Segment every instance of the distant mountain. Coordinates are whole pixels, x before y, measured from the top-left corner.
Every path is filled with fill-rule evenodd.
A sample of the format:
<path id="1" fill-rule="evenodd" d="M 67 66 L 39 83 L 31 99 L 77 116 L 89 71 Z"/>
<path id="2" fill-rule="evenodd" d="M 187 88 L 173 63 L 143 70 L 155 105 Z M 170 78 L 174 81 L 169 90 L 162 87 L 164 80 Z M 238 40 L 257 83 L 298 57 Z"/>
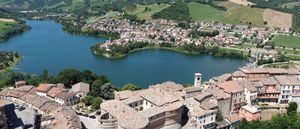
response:
<path id="1" fill-rule="evenodd" d="M 0 7 L 8 9 L 26 10 L 38 9 L 50 6 L 54 6 L 61 3 L 70 4 L 72 3 L 72 0 L 0 0 Z"/>

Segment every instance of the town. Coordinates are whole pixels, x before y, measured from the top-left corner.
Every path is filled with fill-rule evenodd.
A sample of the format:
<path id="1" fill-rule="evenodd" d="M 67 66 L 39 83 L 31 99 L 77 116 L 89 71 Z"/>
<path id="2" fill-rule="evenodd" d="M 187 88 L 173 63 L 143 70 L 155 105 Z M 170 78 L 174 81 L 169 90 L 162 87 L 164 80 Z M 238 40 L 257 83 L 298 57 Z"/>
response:
<path id="1" fill-rule="evenodd" d="M 110 100 L 105 100 L 100 104 L 100 109 L 92 113 L 84 113 L 77 109 L 75 105 L 84 98 L 90 90 L 90 85 L 82 82 L 73 85 L 71 89 L 66 89 L 64 84 L 39 84 L 37 87 L 29 85 L 24 81 L 20 81 L 16 82 L 14 87 L 7 88 L 0 91 L 1 113 L 1 127 L 7 128 L 14 125 L 7 113 L 12 112 L 6 110 L 14 110 L 20 114 L 26 110 L 31 110 L 35 116 L 32 124 L 26 124 L 25 127 L 43 127 L 57 129 L 77 129 L 86 128 L 109 129 L 123 128 L 126 129 L 153 129 L 157 128 L 188 129 L 192 128 L 195 129 L 227 129 L 234 128 L 240 124 L 243 118 L 248 121 L 265 120 L 271 119 L 272 115 L 286 113 L 286 109 L 291 102 L 296 102 L 297 106 L 300 102 L 300 68 L 294 68 L 284 69 L 278 68 L 242 68 L 234 72 L 222 75 L 203 82 L 201 73 L 194 73 L 194 85 L 188 87 L 169 81 L 153 85 L 146 89 L 132 91 L 128 90 L 114 92 L 114 99 Z M 29 119 L 27 115 L 20 119 Z"/>
<path id="2" fill-rule="evenodd" d="M 120 36 L 120 38 L 107 40 L 105 43 L 101 43 L 96 46 L 96 50 L 99 49 L 103 51 L 102 55 L 109 57 L 108 52 L 110 52 L 113 47 L 120 46 L 125 46 L 130 43 L 135 43 L 139 44 L 146 43 L 160 44 L 167 43 L 172 44 L 176 46 L 182 46 L 185 44 L 190 44 L 210 46 L 219 46 L 224 48 L 238 50 L 247 53 L 251 53 L 251 56 L 255 58 L 260 55 L 264 55 L 266 58 L 271 57 L 275 57 L 278 53 L 273 49 L 275 45 L 268 41 L 275 35 L 289 35 L 294 34 L 289 28 L 269 27 L 260 27 L 248 25 L 236 25 L 226 24 L 215 22 L 200 22 L 200 21 L 188 23 L 187 22 L 181 23 L 174 21 L 170 20 L 158 19 L 145 21 L 145 23 L 141 23 L 134 21 L 126 19 L 120 19 L 107 16 L 109 17 L 102 18 L 95 22 L 87 24 L 83 27 L 83 30 L 90 30 L 103 31 L 113 33 L 118 33 Z M 254 47 L 236 48 L 235 45 L 242 45 L 251 42 Z M 260 45 L 263 47 L 256 47 Z"/>

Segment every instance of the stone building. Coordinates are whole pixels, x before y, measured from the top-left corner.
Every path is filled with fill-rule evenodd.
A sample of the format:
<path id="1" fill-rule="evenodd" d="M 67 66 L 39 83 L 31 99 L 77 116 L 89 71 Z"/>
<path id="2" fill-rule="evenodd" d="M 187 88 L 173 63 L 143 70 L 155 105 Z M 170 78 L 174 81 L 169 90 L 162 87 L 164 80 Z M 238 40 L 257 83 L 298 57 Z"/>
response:
<path id="1" fill-rule="evenodd" d="M 135 91 L 123 91 L 115 93 L 115 100 L 111 100 L 105 101 L 101 104 L 101 110 L 102 114 L 98 120 L 99 122 L 99 128 L 104 129 L 114 129 L 118 128 L 131 129 L 143 129 L 150 128 L 148 129 L 160 128 L 165 129 L 163 128 L 181 129 L 181 124 L 180 126 L 182 116 L 183 106 L 184 101 L 181 93 L 183 87 L 174 83 L 169 82 L 152 86 L 148 89 Z M 174 87 L 170 86 L 170 85 L 174 84 Z"/>

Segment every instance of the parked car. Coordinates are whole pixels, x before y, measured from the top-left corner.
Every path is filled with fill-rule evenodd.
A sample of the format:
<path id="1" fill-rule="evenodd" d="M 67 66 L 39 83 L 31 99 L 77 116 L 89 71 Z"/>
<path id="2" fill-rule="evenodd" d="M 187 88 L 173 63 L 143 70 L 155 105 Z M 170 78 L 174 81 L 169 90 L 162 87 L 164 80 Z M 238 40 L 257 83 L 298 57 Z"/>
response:
<path id="1" fill-rule="evenodd" d="M 31 124 L 26 124 L 22 126 L 22 129 L 27 129 L 33 127 L 33 125 Z"/>
<path id="2" fill-rule="evenodd" d="M 26 109 L 25 107 L 21 106 L 19 106 L 18 109 L 20 111 L 22 111 Z"/>
<path id="3" fill-rule="evenodd" d="M 83 114 L 82 116 L 86 117 L 90 116 L 88 114 Z"/>
<path id="4" fill-rule="evenodd" d="M 12 121 L 8 120 L 7 123 L 9 127 L 13 127 L 14 125 Z"/>
<path id="5" fill-rule="evenodd" d="M 79 115 L 84 115 L 80 112 L 76 112 L 78 116 Z"/>
<path id="6" fill-rule="evenodd" d="M 92 115 L 90 116 L 88 117 L 94 119 L 96 118 L 94 115 Z"/>

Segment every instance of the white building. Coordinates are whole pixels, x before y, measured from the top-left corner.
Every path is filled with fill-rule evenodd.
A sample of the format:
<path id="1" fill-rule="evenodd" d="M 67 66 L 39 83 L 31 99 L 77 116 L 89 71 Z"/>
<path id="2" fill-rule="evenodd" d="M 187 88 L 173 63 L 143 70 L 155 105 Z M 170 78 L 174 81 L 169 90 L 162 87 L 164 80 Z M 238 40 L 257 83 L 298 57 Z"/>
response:
<path id="1" fill-rule="evenodd" d="M 275 78 L 280 86 L 280 91 L 279 102 L 282 103 L 287 103 L 293 101 L 298 102 L 296 103 L 300 104 L 300 82 L 299 78 L 291 76 L 276 76 Z"/>

